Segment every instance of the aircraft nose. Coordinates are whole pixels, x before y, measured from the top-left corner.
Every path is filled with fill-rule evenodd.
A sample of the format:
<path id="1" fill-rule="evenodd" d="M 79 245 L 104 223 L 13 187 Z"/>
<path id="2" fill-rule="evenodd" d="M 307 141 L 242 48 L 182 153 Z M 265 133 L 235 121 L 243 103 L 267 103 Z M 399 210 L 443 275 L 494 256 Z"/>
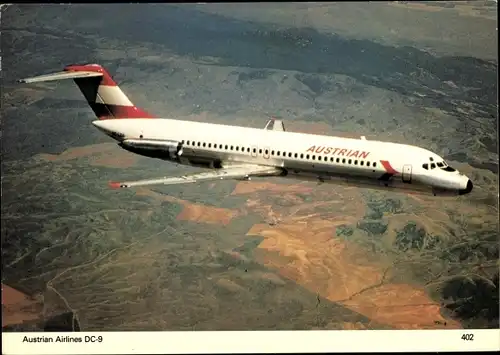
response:
<path id="1" fill-rule="evenodd" d="M 460 189 L 459 191 L 459 195 L 462 195 L 467 194 L 471 192 L 473 188 L 473 184 L 469 178 L 468 180 L 465 189 Z"/>

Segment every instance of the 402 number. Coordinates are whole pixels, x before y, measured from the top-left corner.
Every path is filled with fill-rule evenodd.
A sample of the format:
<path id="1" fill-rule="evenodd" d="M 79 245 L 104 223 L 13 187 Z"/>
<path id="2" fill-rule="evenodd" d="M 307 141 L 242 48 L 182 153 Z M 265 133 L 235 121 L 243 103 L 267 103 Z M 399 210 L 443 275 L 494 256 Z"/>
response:
<path id="1" fill-rule="evenodd" d="M 469 341 L 473 341 L 474 339 L 474 334 L 463 334 L 461 338 L 462 340 Z"/>

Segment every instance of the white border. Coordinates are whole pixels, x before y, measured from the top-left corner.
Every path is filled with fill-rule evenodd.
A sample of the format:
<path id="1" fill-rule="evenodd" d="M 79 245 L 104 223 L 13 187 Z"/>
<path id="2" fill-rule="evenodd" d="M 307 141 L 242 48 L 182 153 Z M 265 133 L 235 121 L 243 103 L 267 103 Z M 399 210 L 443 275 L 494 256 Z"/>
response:
<path id="1" fill-rule="evenodd" d="M 483 351 L 500 350 L 500 330 L 494 329 L 485 330 L 384 330 L 300 331 L 203 331 L 181 332 L 62 332 L 46 333 L 40 332 L 2 333 L 2 354 L 133 354 L 148 353 L 152 354 L 241 353 L 278 353 L 287 352 L 291 353 L 318 352 L 410 352 Z M 35 343 L 23 342 L 24 337 L 47 337 L 53 339 L 52 343 L 39 342 Z M 58 336 L 65 337 L 80 338 L 82 342 L 54 342 Z M 102 337 L 102 341 L 85 342 L 85 337 Z M 464 334 L 472 334 L 473 340 L 462 339 Z"/>

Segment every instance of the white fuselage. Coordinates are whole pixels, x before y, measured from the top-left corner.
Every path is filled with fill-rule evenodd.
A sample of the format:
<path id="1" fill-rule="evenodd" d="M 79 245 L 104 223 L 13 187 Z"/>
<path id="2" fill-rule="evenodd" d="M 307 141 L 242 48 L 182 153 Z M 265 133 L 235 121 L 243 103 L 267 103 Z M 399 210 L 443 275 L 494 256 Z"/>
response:
<path id="1" fill-rule="evenodd" d="M 437 195 L 453 195 L 469 193 L 473 185 L 467 177 L 448 166 L 441 157 L 428 150 L 409 145 L 369 140 L 261 129 L 169 119 L 109 119 L 92 122 L 96 127 L 119 141 L 126 139 L 178 142 L 182 147 L 182 153 L 175 160 L 161 153 L 136 150 L 131 150 L 139 154 L 173 161 L 182 164 L 216 169 L 232 163 L 248 163 L 282 168 L 286 177 L 366 187 L 388 189 L 401 189 Z"/>

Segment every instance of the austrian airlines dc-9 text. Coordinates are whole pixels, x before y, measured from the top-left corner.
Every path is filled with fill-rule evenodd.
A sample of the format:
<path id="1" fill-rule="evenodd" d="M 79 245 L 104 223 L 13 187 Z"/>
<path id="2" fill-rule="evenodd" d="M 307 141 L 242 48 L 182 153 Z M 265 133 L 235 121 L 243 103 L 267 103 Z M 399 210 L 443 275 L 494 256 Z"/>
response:
<path id="1" fill-rule="evenodd" d="M 124 188 L 159 184 L 166 185 L 228 179 L 249 180 L 254 177 L 279 176 L 313 181 L 396 191 L 403 191 L 440 196 L 454 196 L 471 193 L 473 186 L 471 180 L 450 166 L 438 155 L 428 150 L 416 146 L 371 140 L 362 136 L 358 139 L 290 132 L 286 131 L 282 120 L 270 119 L 263 129 L 161 118 L 156 117 L 135 106 L 121 90 L 103 67 L 97 64 L 67 65 L 63 71 L 20 80 L 25 83 L 31 83 L 67 79 L 73 79 L 78 86 L 97 117 L 92 123 L 103 132 L 116 140 L 123 149 L 144 156 L 196 167 L 206 168 L 204 172 L 176 177 L 165 177 L 134 181 L 109 183 L 112 188 Z"/>

